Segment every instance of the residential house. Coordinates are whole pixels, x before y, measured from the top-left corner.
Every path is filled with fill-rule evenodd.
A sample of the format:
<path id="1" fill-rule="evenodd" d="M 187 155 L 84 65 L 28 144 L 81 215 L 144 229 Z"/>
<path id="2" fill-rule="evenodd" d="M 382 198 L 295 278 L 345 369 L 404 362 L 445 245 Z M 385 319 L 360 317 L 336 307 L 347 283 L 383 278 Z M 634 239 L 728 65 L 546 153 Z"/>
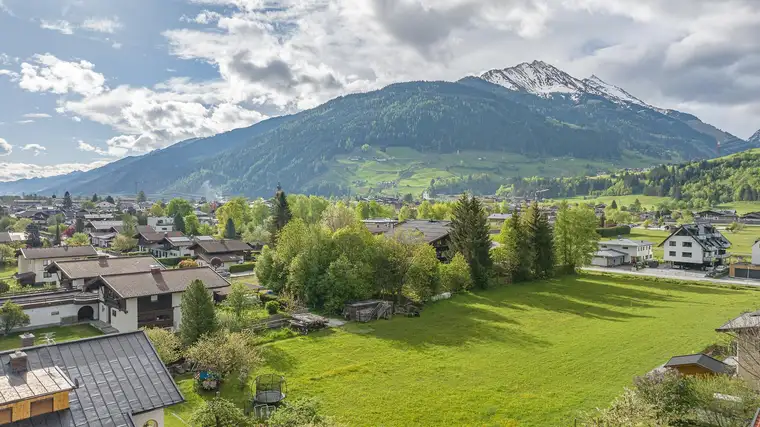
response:
<path id="1" fill-rule="evenodd" d="M 722 265 L 729 255 L 726 251 L 732 245 L 714 226 L 707 224 L 688 224 L 676 228 L 659 246 L 664 248 L 664 260 L 674 266 L 685 268 L 697 268 L 701 269 L 713 265 Z"/>
<path id="2" fill-rule="evenodd" d="M 135 237 L 138 241 L 138 250 L 142 252 L 149 252 L 158 258 L 165 257 L 162 252 L 166 252 L 164 242 L 163 242 L 166 237 L 178 238 L 179 237 L 184 237 L 183 233 L 179 231 L 157 232 L 149 226 L 142 227 L 138 227 Z"/>
<path id="3" fill-rule="evenodd" d="M 756 387 L 760 387 L 760 311 L 744 312 L 737 317 L 720 326 L 716 331 L 729 334 L 734 338 L 736 354 L 736 373 L 740 377 Z"/>
<path id="4" fill-rule="evenodd" d="M 488 220 L 491 227 L 491 229 L 498 229 L 500 230 L 504 223 L 511 218 L 512 214 L 508 213 L 493 213 L 488 216 Z"/>
<path id="5" fill-rule="evenodd" d="M 155 231 L 160 232 L 168 232 L 174 230 L 174 219 L 170 217 L 147 217 L 147 224 L 152 227 Z"/>
<path id="6" fill-rule="evenodd" d="M 592 266 L 607 267 L 615 267 L 630 263 L 630 257 L 626 253 L 611 249 L 599 249 L 594 255 L 591 262 Z"/>
<path id="7" fill-rule="evenodd" d="M 698 222 L 723 223 L 730 223 L 738 220 L 738 216 L 735 210 L 722 210 L 709 209 L 693 213 L 694 217 Z"/>
<path id="8" fill-rule="evenodd" d="M 157 266 L 148 271 L 120 274 L 103 275 L 87 283 L 85 287 L 88 290 L 96 290 L 99 296 L 100 306 L 99 320 L 108 324 L 120 331 L 133 331 L 145 327 L 179 328 L 181 323 L 181 296 L 192 281 L 200 279 L 209 290 L 224 288 L 231 284 L 212 269 L 207 267 L 165 270 Z"/>
<path id="9" fill-rule="evenodd" d="M 111 426 L 163 427 L 165 423 L 164 408 L 184 402 L 184 398 L 144 331 L 127 333 L 104 335 L 95 337 L 23 348 L 0 353 L 0 389 L 4 390 L 0 398 L 0 423 L 14 427 Z"/>
<path id="10" fill-rule="evenodd" d="M 110 213 L 84 213 L 82 216 L 85 222 L 94 221 L 114 221 L 114 215 Z"/>
<path id="11" fill-rule="evenodd" d="M 250 255 L 253 250 L 251 246 L 244 242 L 238 240 L 226 239 L 218 240 L 205 236 L 197 236 L 192 245 L 187 248 L 197 257 L 197 261 L 202 265 L 208 265 L 215 266 L 219 265 L 228 268 L 232 265 L 238 264 L 244 262 Z"/>
<path id="12" fill-rule="evenodd" d="M 193 252 L 190 248 L 195 242 L 188 237 L 184 236 L 181 232 L 177 231 L 169 233 L 167 232 L 162 240 L 158 242 L 158 247 L 151 251 L 155 256 L 163 258 L 171 258 L 193 256 Z"/>
<path id="13" fill-rule="evenodd" d="M 624 238 L 615 239 L 606 241 L 601 241 L 598 243 L 600 250 L 609 249 L 622 253 L 626 255 L 624 263 L 627 264 L 645 261 L 653 259 L 653 253 L 652 248 L 655 243 L 641 240 L 635 240 Z"/>
<path id="14" fill-rule="evenodd" d="M 751 212 L 745 214 L 741 217 L 741 221 L 744 223 L 749 224 L 760 224 L 760 212 Z"/>
<path id="15" fill-rule="evenodd" d="M 0 244 L 13 244 L 19 242 L 24 242 L 26 239 L 25 233 L 21 232 L 0 232 Z"/>
<path id="16" fill-rule="evenodd" d="M 164 270 L 164 268 L 157 259 L 151 256 L 117 257 L 110 257 L 102 255 L 97 258 L 78 260 L 56 261 L 45 268 L 47 272 L 57 275 L 58 281 L 62 287 L 70 289 L 84 289 L 84 285 L 88 282 L 102 275 L 123 274 L 139 272 L 147 272 L 156 266 Z"/>
<path id="17" fill-rule="evenodd" d="M 760 239 L 756 240 L 751 249 L 751 255 L 750 262 L 738 262 L 731 264 L 729 271 L 729 275 L 735 278 L 760 279 Z"/>
<path id="18" fill-rule="evenodd" d="M 414 238 L 418 238 L 433 246 L 436 250 L 437 255 L 440 260 L 444 260 L 448 251 L 450 243 L 450 221 L 420 220 L 409 220 L 400 223 L 391 230 L 385 233 L 388 237 L 399 237 L 404 238 L 409 237 Z"/>
<path id="19" fill-rule="evenodd" d="M 31 220 L 34 224 L 40 225 L 47 226 L 48 219 L 55 214 L 45 210 L 28 210 L 16 213 L 15 216 L 20 219 L 27 219 Z"/>
<path id="20" fill-rule="evenodd" d="M 100 232 L 112 232 L 114 227 L 123 226 L 123 221 L 119 220 L 112 220 L 96 221 L 93 220 L 85 222 L 83 229 L 85 233 Z"/>
<path id="21" fill-rule="evenodd" d="M 18 255 L 17 261 L 18 265 L 18 271 L 16 277 L 23 283 L 57 283 L 58 277 L 46 271 L 46 267 L 55 262 L 60 261 L 78 259 L 83 259 L 97 256 L 96 250 L 91 246 L 72 247 L 64 246 L 59 247 L 43 248 L 23 248 L 17 251 Z"/>
<path id="22" fill-rule="evenodd" d="M 111 212 L 115 210 L 116 210 L 116 204 L 108 202 L 109 201 L 101 201 L 95 204 L 96 208 L 101 211 Z"/>
<path id="23" fill-rule="evenodd" d="M 362 222 L 370 232 L 375 235 L 382 234 L 392 231 L 395 226 L 400 222 L 395 219 L 368 219 L 366 220 L 362 220 Z"/>

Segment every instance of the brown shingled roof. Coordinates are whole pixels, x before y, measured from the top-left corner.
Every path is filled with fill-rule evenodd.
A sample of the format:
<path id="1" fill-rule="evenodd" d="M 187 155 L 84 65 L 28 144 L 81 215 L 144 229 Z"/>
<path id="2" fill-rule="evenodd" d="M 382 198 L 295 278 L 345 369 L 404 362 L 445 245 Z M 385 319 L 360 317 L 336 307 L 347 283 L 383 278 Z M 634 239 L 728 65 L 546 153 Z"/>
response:
<path id="1" fill-rule="evenodd" d="M 96 250 L 91 246 L 60 246 L 62 247 L 40 248 L 24 248 L 20 249 L 21 254 L 28 259 L 46 259 L 59 258 L 96 256 L 97 254 Z"/>
<path id="2" fill-rule="evenodd" d="M 202 281 L 207 288 L 211 289 L 222 288 L 231 284 L 212 269 L 207 267 L 166 270 L 155 272 L 143 272 L 101 276 L 92 283 L 99 282 L 110 288 L 123 298 L 131 298 L 179 292 L 184 292 L 192 281 L 198 279 Z"/>
<path id="3" fill-rule="evenodd" d="M 57 261 L 46 268 L 50 272 L 61 270 L 65 276 L 71 279 L 91 278 L 103 275 L 121 274 L 150 271 L 152 266 L 157 265 L 162 269 L 165 269 L 153 256 L 136 256 L 134 257 L 118 257 L 112 258 L 104 257 L 95 259 L 64 261 Z"/>
<path id="4" fill-rule="evenodd" d="M 253 250 L 247 243 L 237 240 L 224 239 L 222 240 L 200 240 L 195 242 L 190 248 L 200 247 L 204 252 L 211 254 L 246 251 Z"/>

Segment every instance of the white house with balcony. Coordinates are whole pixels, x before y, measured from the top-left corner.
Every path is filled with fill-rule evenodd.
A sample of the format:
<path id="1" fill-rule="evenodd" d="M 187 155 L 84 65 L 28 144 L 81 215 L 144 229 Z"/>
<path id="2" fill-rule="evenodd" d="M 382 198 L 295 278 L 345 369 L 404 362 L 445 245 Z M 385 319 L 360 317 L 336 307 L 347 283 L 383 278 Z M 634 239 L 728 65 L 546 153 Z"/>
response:
<path id="1" fill-rule="evenodd" d="M 74 260 L 78 260 L 98 256 L 96 250 L 91 246 L 70 247 L 64 246 L 59 247 L 43 248 L 22 248 L 17 251 L 18 257 L 17 259 L 18 269 L 16 276 L 18 280 L 25 284 L 44 283 L 54 283 L 58 282 L 58 276 L 48 271 L 47 267 L 57 261 Z"/>
<path id="2" fill-rule="evenodd" d="M 625 254 L 624 264 L 646 261 L 653 259 L 653 252 L 652 250 L 654 243 L 642 240 L 635 240 L 624 238 L 613 239 L 615 240 L 603 241 L 599 241 L 599 251 L 610 250 Z"/>
<path id="3" fill-rule="evenodd" d="M 664 261 L 675 267 L 703 269 L 715 265 L 722 265 L 729 256 L 726 250 L 732 245 L 715 227 L 709 224 L 687 224 L 677 228 L 659 245 L 664 251 Z"/>
<path id="4" fill-rule="evenodd" d="M 157 232 L 169 232 L 174 231 L 174 219 L 171 217 L 147 217 L 147 225 L 153 228 Z"/>

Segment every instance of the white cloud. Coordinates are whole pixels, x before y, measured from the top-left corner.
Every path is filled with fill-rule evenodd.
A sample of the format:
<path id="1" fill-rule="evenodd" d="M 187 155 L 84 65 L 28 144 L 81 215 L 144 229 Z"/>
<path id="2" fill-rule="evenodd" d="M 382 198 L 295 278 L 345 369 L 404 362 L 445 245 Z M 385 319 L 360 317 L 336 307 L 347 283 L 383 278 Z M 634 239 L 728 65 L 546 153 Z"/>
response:
<path id="1" fill-rule="evenodd" d="M 112 48 L 117 49 L 117 50 L 122 48 L 122 43 L 121 43 L 116 42 L 112 44 Z"/>
<path id="2" fill-rule="evenodd" d="M 89 163 L 58 163 L 50 165 L 44 165 L 21 163 L 0 163 L 0 181 L 11 181 L 39 177 L 47 177 L 66 174 L 76 171 L 85 171 L 103 166 L 111 161 L 106 160 L 99 160 Z"/>
<path id="3" fill-rule="evenodd" d="M 34 123 L 34 120 L 29 119 L 27 120 L 22 120 L 15 122 L 18 124 L 29 124 Z"/>
<path id="4" fill-rule="evenodd" d="M 76 122 L 81 122 L 82 119 L 80 117 L 76 116 L 75 116 L 71 118 L 73 119 L 72 120 Z"/>
<path id="5" fill-rule="evenodd" d="M 0 156 L 6 156 L 11 154 L 13 146 L 4 139 L 0 137 Z"/>
<path id="6" fill-rule="evenodd" d="M 23 115 L 24 118 L 32 118 L 30 119 L 39 118 L 51 118 L 52 116 L 48 114 L 44 113 L 28 113 Z"/>
<path id="7" fill-rule="evenodd" d="M 91 18 L 84 21 L 81 26 L 83 29 L 96 32 L 108 33 L 111 34 L 124 27 L 123 26 L 118 18 Z"/>
<path id="8" fill-rule="evenodd" d="M 67 21 L 63 20 L 52 21 L 42 20 L 40 23 L 40 28 L 56 31 L 66 35 L 70 35 L 74 33 L 74 29 L 71 23 Z"/>
<path id="9" fill-rule="evenodd" d="M 87 143 L 79 139 L 78 144 L 78 150 L 88 152 L 93 152 L 100 155 L 108 155 L 107 151 L 100 148 Z"/>
<path id="10" fill-rule="evenodd" d="M 32 151 L 35 157 L 36 156 L 37 156 L 43 152 L 46 151 L 46 147 L 43 146 L 39 144 L 34 143 L 32 144 L 27 144 L 22 147 L 21 146 L 21 150 L 28 151 Z"/>
<path id="11" fill-rule="evenodd" d="M 12 80 L 10 81 L 15 81 L 19 78 L 19 74 L 13 71 L 5 69 L 0 69 L 0 76 L 5 75 L 10 76 L 8 77 Z"/>
<path id="12" fill-rule="evenodd" d="M 58 94 L 75 93 L 87 96 L 99 94 L 105 89 L 105 79 L 103 75 L 97 72 L 93 71 L 94 65 L 88 61 L 70 62 L 59 59 L 51 54 L 33 55 L 33 63 L 22 62 L 21 67 L 21 78 L 19 84 L 20 88 L 33 92 L 50 92 Z"/>

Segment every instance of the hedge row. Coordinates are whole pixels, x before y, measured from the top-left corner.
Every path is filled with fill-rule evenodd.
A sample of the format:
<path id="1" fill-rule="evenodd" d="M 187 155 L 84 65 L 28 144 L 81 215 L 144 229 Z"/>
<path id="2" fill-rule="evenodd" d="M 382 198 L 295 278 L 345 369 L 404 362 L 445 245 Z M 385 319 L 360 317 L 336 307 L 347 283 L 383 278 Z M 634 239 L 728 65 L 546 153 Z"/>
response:
<path id="1" fill-rule="evenodd" d="M 626 235 L 630 234 L 631 230 L 630 226 L 616 226 L 618 227 L 597 228 L 596 230 L 598 234 L 602 237 L 616 237 L 620 235 Z"/>
<path id="2" fill-rule="evenodd" d="M 249 271 L 253 271 L 255 267 L 255 263 L 251 262 L 248 263 L 236 264 L 229 267 L 229 272 L 232 273 L 237 273 Z"/>
<path id="3" fill-rule="evenodd" d="M 186 260 L 192 259 L 192 257 L 188 256 L 184 256 L 186 257 L 178 257 L 162 258 L 158 258 L 158 261 L 162 264 L 167 267 L 173 267 L 178 265 L 181 261 Z"/>

